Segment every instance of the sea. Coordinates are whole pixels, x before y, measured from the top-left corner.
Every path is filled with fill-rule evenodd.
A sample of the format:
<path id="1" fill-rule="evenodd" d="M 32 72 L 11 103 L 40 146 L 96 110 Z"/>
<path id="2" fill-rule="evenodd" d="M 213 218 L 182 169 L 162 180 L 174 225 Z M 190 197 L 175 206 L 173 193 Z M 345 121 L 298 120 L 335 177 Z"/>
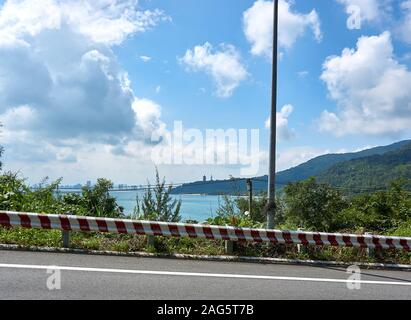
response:
<path id="1" fill-rule="evenodd" d="M 180 195 L 171 195 L 171 198 L 179 200 L 181 199 L 182 203 L 180 213 L 183 221 L 190 220 L 194 220 L 199 222 L 203 222 L 211 217 L 215 217 L 217 209 L 222 202 L 223 201 L 222 196 L 187 194 L 182 194 Z M 110 193 L 116 198 L 118 204 L 124 208 L 125 215 L 129 215 L 132 214 L 136 205 L 136 197 L 138 196 L 141 201 L 145 191 L 115 191 Z"/>
<path id="2" fill-rule="evenodd" d="M 179 195 L 171 195 L 172 199 L 182 200 L 180 212 L 183 221 L 190 220 L 194 220 L 201 223 L 205 221 L 209 218 L 215 217 L 218 208 L 223 201 L 222 196 L 187 194 L 183 194 Z M 137 196 L 141 200 L 144 194 L 144 191 L 125 191 L 114 191 L 109 193 L 116 198 L 117 204 L 124 208 L 124 214 L 130 217 L 133 213 L 137 203 L 136 200 Z M 81 192 L 80 190 L 64 191 L 60 190 L 60 192 L 71 192 L 76 193 Z"/>

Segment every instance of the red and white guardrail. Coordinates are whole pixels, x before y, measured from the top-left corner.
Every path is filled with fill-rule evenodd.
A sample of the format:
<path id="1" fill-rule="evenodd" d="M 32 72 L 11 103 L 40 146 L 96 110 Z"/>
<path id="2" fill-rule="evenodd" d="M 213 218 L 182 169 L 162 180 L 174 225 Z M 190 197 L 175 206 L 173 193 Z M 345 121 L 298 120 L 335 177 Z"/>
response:
<path id="1" fill-rule="evenodd" d="M 80 216 L 13 212 L 0 210 L 0 226 L 7 227 L 17 227 L 47 229 L 56 229 L 66 231 L 103 232 L 159 236 L 216 239 L 235 241 L 266 242 L 277 244 L 328 245 L 334 246 L 385 249 L 402 249 L 410 252 L 411 238 L 373 235 L 362 235 L 299 231 L 288 231 L 231 227 L 232 226 L 222 226 L 176 223 L 130 220 Z"/>

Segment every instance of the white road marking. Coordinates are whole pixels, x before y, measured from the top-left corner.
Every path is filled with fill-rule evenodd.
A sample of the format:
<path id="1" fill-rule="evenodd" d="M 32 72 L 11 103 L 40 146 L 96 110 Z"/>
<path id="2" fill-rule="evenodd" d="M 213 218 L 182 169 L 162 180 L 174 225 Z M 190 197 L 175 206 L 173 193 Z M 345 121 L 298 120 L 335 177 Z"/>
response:
<path id="1" fill-rule="evenodd" d="M 202 273 L 186 272 L 158 271 L 144 270 L 122 269 L 100 268 L 77 267 L 65 266 L 43 265 L 4 264 L 0 264 L 0 268 L 34 269 L 46 270 L 51 269 L 56 269 L 68 271 L 98 272 L 107 273 L 138 274 L 154 275 L 173 276 L 201 277 L 220 278 L 252 279 L 259 280 L 272 280 L 295 281 L 322 282 L 335 283 L 354 283 L 369 284 L 382 285 L 405 286 L 411 286 L 411 282 L 376 281 L 366 280 L 355 280 L 341 279 L 319 278 L 293 277 L 259 275 L 237 274 Z"/>

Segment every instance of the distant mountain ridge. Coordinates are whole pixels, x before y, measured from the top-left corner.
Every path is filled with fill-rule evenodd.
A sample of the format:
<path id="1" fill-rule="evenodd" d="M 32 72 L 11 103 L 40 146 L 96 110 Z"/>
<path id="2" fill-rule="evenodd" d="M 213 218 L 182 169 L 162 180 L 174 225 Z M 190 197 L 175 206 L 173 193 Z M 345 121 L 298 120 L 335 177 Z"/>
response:
<path id="1" fill-rule="evenodd" d="M 397 150 L 411 142 L 411 140 L 405 140 L 386 146 L 380 146 L 356 152 L 337 154 L 328 154 L 319 156 L 297 166 L 277 173 L 276 178 L 278 183 L 285 184 L 306 179 L 310 177 L 315 176 L 337 164 L 342 162 L 374 155 L 381 155 L 388 152 Z"/>
<path id="2" fill-rule="evenodd" d="M 326 182 L 334 186 L 355 190 L 368 190 L 372 188 L 384 188 L 390 181 L 400 177 L 411 178 L 411 140 L 406 140 L 388 145 L 376 147 L 357 152 L 337 154 L 328 154 L 316 157 L 304 163 L 292 168 L 276 173 L 277 188 L 280 189 L 290 182 L 294 182 L 306 179 L 310 177 L 317 177 L 319 181 Z M 213 195 L 222 194 L 243 194 L 247 193 L 246 179 L 234 178 L 235 179 L 187 183 L 173 189 L 171 193 L 178 194 L 209 194 Z M 267 190 L 267 176 L 252 178 L 253 182 L 253 188 L 256 193 Z"/>
<path id="3" fill-rule="evenodd" d="M 385 189 L 393 180 L 404 179 L 411 181 L 411 142 L 402 146 L 398 149 L 381 154 L 376 154 L 364 157 L 357 158 L 339 163 L 320 173 L 317 177 L 318 181 L 325 182 L 343 189 L 348 193 L 352 194 Z M 411 185 L 409 182 L 406 186 L 410 189 Z"/>

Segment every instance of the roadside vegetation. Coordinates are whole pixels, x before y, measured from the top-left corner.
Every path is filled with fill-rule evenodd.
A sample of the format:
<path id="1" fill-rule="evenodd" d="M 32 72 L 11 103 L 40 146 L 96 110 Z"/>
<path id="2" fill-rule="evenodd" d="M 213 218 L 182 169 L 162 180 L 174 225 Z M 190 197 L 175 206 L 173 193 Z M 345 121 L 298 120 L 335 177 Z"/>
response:
<path id="1" fill-rule="evenodd" d="M 287 185 L 277 200 L 276 225 L 278 229 L 299 229 L 330 232 L 368 233 L 402 236 L 411 236 L 411 194 L 405 187 L 409 181 L 399 180 L 392 182 L 390 187 L 386 190 L 349 197 L 344 196 L 339 190 L 310 178 L 306 180 Z M 18 173 L 4 172 L 0 174 L 0 210 L 46 213 L 54 213 L 117 218 L 127 218 L 123 209 L 109 193 L 113 183 L 106 179 L 99 179 L 93 187 L 84 187 L 80 193 L 60 193 L 59 188 L 61 180 L 51 181 L 45 178 L 40 187 L 34 191 Z M 224 254 L 224 242 L 201 239 L 155 237 L 155 246 L 147 249 L 146 237 L 140 236 L 94 233 L 73 232 L 71 243 L 74 248 L 127 252 L 140 251 L 152 251 L 166 253 L 178 253 L 215 255 Z M 370 258 L 363 249 L 352 248 L 310 247 L 302 253 L 294 246 L 247 243 L 237 243 L 235 251 L 236 255 L 346 261 L 380 261 L 402 263 L 411 263 L 411 254 L 397 250 L 383 250 Z M 208 224 L 263 228 L 265 224 L 264 210 L 267 200 L 265 193 L 254 197 L 251 209 L 247 196 L 225 196 L 214 218 L 210 218 L 204 223 Z M 180 209 L 181 201 L 173 200 L 170 195 L 172 187 L 168 187 L 157 171 L 155 185 L 148 189 L 141 199 L 136 199 L 136 206 L 132 218 L 149 220 L 177 222 L 181 221 Z M 40 246 L 61 247 L 61 232 L 56 230 L 40 230 L 17 228 L 7 229 L 0 227 L 0 243 L 15 244 L 26 246 Z"/>
<path id="2" fill-rule="evenodd" d="M 166 182 L 164 177 L 161 181 L 157 169 L 156 172 L 156 184 L 152 189 L 150 183 L 148 183 L 148 188 L 141 201 L 137 195 L 136 204 L 132 218 L 143 220 L 156 221 L 179 222 L 181 219 L 180 211 L 181 207 L 181 200 L 173 200 L 170 195 L 172 189 L 171 185 L 167 187 L 165 186 Z"/>

